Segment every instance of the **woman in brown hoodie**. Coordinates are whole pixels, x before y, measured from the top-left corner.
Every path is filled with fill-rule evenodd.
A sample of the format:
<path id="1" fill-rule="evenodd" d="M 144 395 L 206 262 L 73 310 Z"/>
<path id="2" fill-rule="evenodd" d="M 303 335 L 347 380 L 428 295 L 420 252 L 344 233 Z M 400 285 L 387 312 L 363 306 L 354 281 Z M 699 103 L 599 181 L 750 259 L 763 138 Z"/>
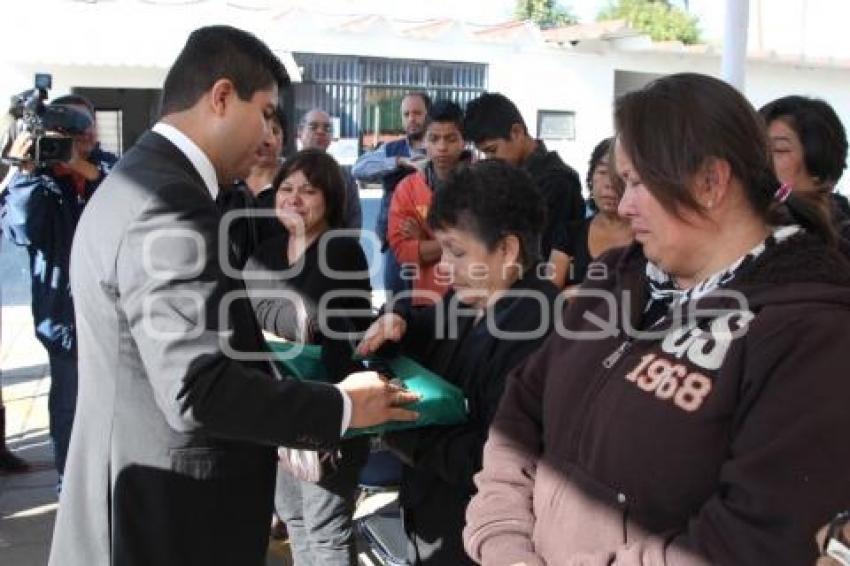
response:
<path id="1" fill-rule="evenodd" d="M 478 490 L 468 509 L 464 541 L 470 556 L 485 565 L 628 564 L 811 564 L 817 556 L 813 533 L 850 501 L 850 445 L 840 432 L 850 429 L 850 386 L 845 363 L 850 347 L 850 267 L 834 247 L 835 235 L 821 211 L 794 196 L 775 179 L 762 121 L 740 93 L 719 80 L 694 74 L 668 76 L 617 100 L 615 162 L 626 189 L 619 210 L 635 230 L 636 244 L 605 256 L 606 272 L 587 280 L 553 336 L 510 377 L 485 448 L 482 472 L 475 478 Z"/>

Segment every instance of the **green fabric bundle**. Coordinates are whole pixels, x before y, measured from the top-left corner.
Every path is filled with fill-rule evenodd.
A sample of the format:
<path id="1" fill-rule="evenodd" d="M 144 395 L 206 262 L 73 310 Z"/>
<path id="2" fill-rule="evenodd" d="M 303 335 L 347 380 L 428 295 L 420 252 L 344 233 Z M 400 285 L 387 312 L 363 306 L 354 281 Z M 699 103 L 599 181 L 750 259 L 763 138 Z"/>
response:
<path id="1" fill-rule="evenodd" d="M 408 407 L 420 414 L 416 422 L 392 422 L 368 428 L 351 429 L 346 433 L 346 437 L 368 434 L 377 434 L 432 425 L 453 425 L 465 422 L 467 410 L 463 392 L 456 386 L 406 356 L 398 356 L 383 361 L 394 374 L 394 378 L 401 382 L 405 388 L 420 395 L 420 400 Z M 275 356 L 282 373 L 296 379 L 328 382 L 328 377 L 321 360 L 321 346 L 298 344 L 287 342 L 268 342 L 268 347 Z"/>

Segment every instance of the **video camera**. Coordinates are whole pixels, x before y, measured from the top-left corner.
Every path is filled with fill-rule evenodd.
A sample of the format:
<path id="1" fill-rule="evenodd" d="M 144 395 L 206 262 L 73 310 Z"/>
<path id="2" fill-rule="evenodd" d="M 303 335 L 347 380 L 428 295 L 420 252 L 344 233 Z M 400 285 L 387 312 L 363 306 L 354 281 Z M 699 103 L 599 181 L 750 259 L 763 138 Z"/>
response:
<path id="1" fill-rule="evenodd" d="M 92 124 L 92 117 L 86 113 L 69 106 L 50 106 L 45 104 L 48 90 L 52 87 L 52 78 L 50 74 L 36 73 L 34 83 L 34 88 L 12 96 L 9 111 L 10 117 L 21 122 L 25 131 L 29 132 L 33 139 L 33 143 L 25 159 L 3 155 L 3 161 L 17 166 L 22 162 L 33 162 L 38 166 L 49 165 L 70 160 L 73 154 L 73 142 L 72 135 L 84 133 Z"/>

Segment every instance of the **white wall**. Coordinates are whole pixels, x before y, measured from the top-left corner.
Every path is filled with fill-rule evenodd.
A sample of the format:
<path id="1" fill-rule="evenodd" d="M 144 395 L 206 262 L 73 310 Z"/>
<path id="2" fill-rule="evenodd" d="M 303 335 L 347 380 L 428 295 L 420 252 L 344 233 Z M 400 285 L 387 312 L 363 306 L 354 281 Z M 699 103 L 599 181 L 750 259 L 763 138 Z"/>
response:
<path id="1" fill-rule="evenodd" d="M 583 52 L 578 49 L 560 49 L 539 45 L 527 38 L 510 43 L 488 43 L 471 40 L 460 27 L 434 40 L 419 39 L 393 34 L 381 25 L 370 33 L 329 32 L 320 28 L 327 22 L 305 20 L 294 23 L 285 20 L 258 31 L 276 51 L 287 51 L 486 63 L 489 69 L 489 90 L 502 92 L 516 102 L 532 134 L 536 134 L 538 110 L 563 110 L 576 112 L 576 140 L 550 144 L 584 179 L 589 154 L 597 141 L 612 134 L 611 112 L 614 99 L 614 76 L 616 70 L 663 74 L 690 71 L 719 75 L 720 56 L 617 50 L 596 46 L 597 52 Z M 850 127 L 850 72 L 842 69 L 750 61 L 747 66 L 746 93 L 756 107 L 785 94 L 804 94 L 823 98 L 835 107 L 846 127 Z M 160 88 L 167 71 L 164 62 L 158 67 L 122 66 L 77 66 L 0 62 L 0 94 L 6 96 L 32 86 L 32 74 L 37 71 L 50 72 L 54 77 L 53 95 L 65 94 L 72 87 L 105 87 Z M 846 175 L 839 186 L 850 192 L 850 175 Z M 179 44 L 180 38 L 162 38 L 164 42 Z M 131 51 L 134 46 L 123 46 Z"/>
<path id="2" fill-rule="evenodd" d="M 576 140 L 549 145 L 585 179 L 589 155 L 596 143 L 613 132 L 612 113 L 615 93 L 614 76 L 616 70 L 658 74 L 669 74 L 679 72 L 697 72 L 716 76 L 720 74 L 720 56 L 680 53 L 611 51 L 599 53 L 583 53 L 569 50 L 527 49 L 516 51 L 507 56 L 489 58 L 487 62 L 490 66 L 490 90 L 501 92 L 516 101 L 533 135 L 535 130 L 538 110 L 567 110 L 576 112 Z M 756 109 L 777 97 L 796 94 L 822 98 L 834 107 L 846 128 L 850 132 L 850 70 L 799 64 L 795 65 L 751 59 L 747 64 L 745 94 Z M 838 186 L 840 191 L 850 195 L 850 173 L 845 173 Z"/>
<path id="3" fill-rule="evenodd" d="M 50 98 L 68 94 L 73 87 L 112 88 L 161 88 L 167 69 L 159 69 L 151 67 L 113 67 L 69 66 L 50 64 L 8 63 L 0 63 L 0 96 L 9 96 L 33 87 L 33 78 L 35 73 L 42 72 L 53 74 L 53 87 L 50 92 Z"/>
<path id="4" fill-rule="evenodd" d="M 779 97 L 794 94 L 810 96 L 823 99 L 834 107 L 846 129 L 850 132 L 850 70 L 837 68 L 782 64 L 760 60 L 749 60 L 746 69 L 745 94 L 756 109 Z M 656 53 L 613 53 L 605 59 L 611 70 L 616 69 L 652 73 L 699 72 L 719 77 L 720 71 L 720 58 L 715 56 Z M 606 101 L 609 111 L 598 113 L 591 119 L 600 123 L 610 119 L 610 107 L 614 101 L 611 94 Z M 850 173 L 845 173 L 838 186 L 842 192 L 850 194 Z"/>
<path id="5" fill-rule="evenodd" d="M 537 135 L 537 112 L 541 110 L 574 111 L 576 140 L 571 141 L 548 142 L 548 147 L 561 155 L 562 159 L 579 172 L 581 179 L 585 177 L 588 159 L 593 148 L 599 141 L 612 134 L 611 102 L 614 85 L 614 75 L 603 55 L 556 52 L 548 49 L 535 52 L 520 52 L 511 57 L 490 61 L 490 89 L 505 94 L 517 104 L 532 135 Z"/>

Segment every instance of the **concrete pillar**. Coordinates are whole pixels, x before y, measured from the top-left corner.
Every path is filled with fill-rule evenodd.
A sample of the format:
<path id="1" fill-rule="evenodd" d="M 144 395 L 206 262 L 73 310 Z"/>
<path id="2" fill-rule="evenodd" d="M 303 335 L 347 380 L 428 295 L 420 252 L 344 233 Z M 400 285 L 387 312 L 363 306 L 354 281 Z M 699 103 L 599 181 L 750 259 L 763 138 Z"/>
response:
<path id="1" fill-rule="evenodd" d="M 721 77 L 730 84 L 744 93 L 749 7 L 749 0 L 726 0 L 726 7 L 721 72 Z"/>

